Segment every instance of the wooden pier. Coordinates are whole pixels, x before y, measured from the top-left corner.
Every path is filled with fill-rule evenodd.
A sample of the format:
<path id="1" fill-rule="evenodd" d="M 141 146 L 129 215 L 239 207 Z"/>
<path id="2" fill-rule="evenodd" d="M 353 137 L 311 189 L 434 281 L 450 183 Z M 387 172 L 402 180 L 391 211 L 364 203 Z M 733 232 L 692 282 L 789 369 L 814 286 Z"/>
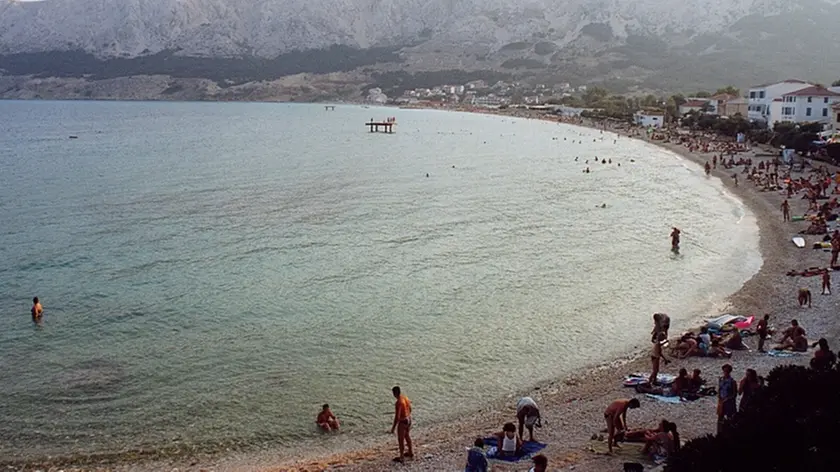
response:
<path id="1" fill-rule="evenodd" d="M 393 133 L 393 128 L 396 124 L 396 120 L 394 118 L 390 118 L 385 121 L 381 121 L 377 122 L 372 119 L 371 121 L 365 124 L 369 128 L 369 132 L 373 133 L 376 132 Z"/>
<path id="2" fill-rule="evenodd" d="M 335 105 L 325 105 L 325 111 L 334 111 L 335 109 Z"/>

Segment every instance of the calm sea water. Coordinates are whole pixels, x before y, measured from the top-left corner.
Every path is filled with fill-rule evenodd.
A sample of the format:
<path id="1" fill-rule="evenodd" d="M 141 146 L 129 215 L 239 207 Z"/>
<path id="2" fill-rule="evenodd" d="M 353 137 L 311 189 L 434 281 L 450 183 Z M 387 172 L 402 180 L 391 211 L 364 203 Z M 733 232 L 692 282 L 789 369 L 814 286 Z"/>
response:
<path id="1" fill-rule="evenodd" d="M 491 116 L 339 106 L 331 113 L 316 105 L 47 102 L 0 102 L 0 458 L 86 453 L 168 445 L 283 445 L 318 437 L 312 424 L 320 404 L 329 401 L 349 429 L 363 435 L 390 427 L 390 386 L 400 383 L 414 401 L 417 424 L 439 420 L 617 354 L 646 339 L 653 311 L 671 312 L 677 326 L 688 323 L 738 287 L 760 267 L 754 217 L 699 168 L 655 147 L 593 130 Z M 362 123 L 395 115 L 399 122 L 395 135 L 368 135 Z M 40 296 L 47 314 L 41 328 L 30 323 L 31 297 Z M 682 256 L 671 255 L 668 235 L 673 224 L 684 229 Z M 613 164 L 594 164 L 595 157 L 613 160 Z"/>

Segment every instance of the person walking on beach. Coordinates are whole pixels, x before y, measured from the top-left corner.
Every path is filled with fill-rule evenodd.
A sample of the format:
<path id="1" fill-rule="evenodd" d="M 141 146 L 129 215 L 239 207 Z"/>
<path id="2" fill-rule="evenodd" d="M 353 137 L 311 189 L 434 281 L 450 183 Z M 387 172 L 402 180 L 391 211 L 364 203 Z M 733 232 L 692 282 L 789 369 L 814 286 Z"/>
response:
<path id="1" fill-rule="evenodd" d="M 831 288 L 830 269 L 824 269 L 822 276 L 822 295 L 831 295 Z"/>
<path id="2" fill-rule="evenodd" d="M 709 162 L 707 160 L 704 167 L 705 173 L 708 177 L 710 175 L 711 169 Z"/>
<path id="3" fill-rule="evenodd" d="M 634 398 L 632 399 L 620 399 L 616 400 L 610 404 L 604 413 L 605 420 L 607 424 L 608 440 L 608 450 L 611 455 L 614 446 L 618 447 L 616 439 L 616 432 L 623 432 L 627 430 L 626 418 L 627 410 L 641 407 L 638 399 Z"/>
<path id="4" fill-rule="evenodd" d="M 759 337 L 758 346 L 758 352 L 764 352 L 764 344 L 768 336 L 768 332 L 769 314 L 765 314 L 763 318 L 759 320 L 756 331 Z"/>
<path id="5" fill-rule="evenodd" d="M 737 403 L 736 403 L 738 388 L 736 381 L 731 377 L 732 367 L 730 364 L 725 364 L 722 368 L 723 376 L 719 379 L 718 392 L 718 402 L 717 409 L 718 423 L 717 432 L 720 434 L 724 425 L 734 416 L 737 410 Z"/>
<path id="6" fill-rule="evenodd" d="M 37 324 L 40 323 L 43 317 L 43 309 L 38 297 L 33 297 L 33 305 L 31 309 L 32 321 Z"/>
<path id="7" fill-rule="evenodd" d="M 781 209 L 783 214 L 783 221 L 787 222 L 790 221 L 790 205 L 787 199 L 785 199 L 781 205 Z"/>
<path id="8" fill-rule="evenodd" d="M 393 459 L 394 462 L 404 462 L 405 457 L 413 458 L 413 451 L 412 442 L 410 437 L 411 421 L 411 403 L 407 396 L 403 395 L 399 386 L 392 387 L 392 395 L 396 398 L 394 419 L 391 431 L 392 435 L 396 429 L 397 433 L 399 452 L 399 457 Z M 404 452 L 407 445 L 408 452 Z"/>
<path id="9" fill-rule="evenodd" d="M 672 232 L 670 236 L 672 241 L 672 251 L 674 252 L 678 252 L 679 250 L 680 238 L 681 230 L 675 227 L 673 227 Z"/>

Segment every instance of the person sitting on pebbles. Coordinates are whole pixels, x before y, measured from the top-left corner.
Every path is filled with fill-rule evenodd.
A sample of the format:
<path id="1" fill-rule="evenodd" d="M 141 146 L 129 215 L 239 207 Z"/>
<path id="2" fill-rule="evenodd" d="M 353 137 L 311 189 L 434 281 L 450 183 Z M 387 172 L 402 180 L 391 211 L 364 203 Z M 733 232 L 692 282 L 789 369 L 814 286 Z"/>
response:
<path id="1" fill-rule="evenodd" d="M 327 432 L 338 431 L 340 426 L 338 420 L 332 412 L 328 403 L 322 406 L 322 411 L 318 415 L 316 421 L 317 425 L 322 429 L 320 430 Z"/>
<path id="2" fill-rule="evenodd" d="M 783 332 L 783 337 L 780 344 L 774 348 L 777 350 L 785 350 L 789 349 L 796 352 L 806 352 L 808 348 L 808 343 L 805 331 L 798 323 L 795 319 L 791 321 L 791 326 Z"/>
<path id="3" fill-rule="evenodd" d="M 512 423 L 506 423 L 503 427 L 502 432 L 496 434 L 497 444 L 495 452 L 495 457 L 514 457 L 520 454 L 522 446 L 522 442 L 517 434 L 516 426 Z"/>

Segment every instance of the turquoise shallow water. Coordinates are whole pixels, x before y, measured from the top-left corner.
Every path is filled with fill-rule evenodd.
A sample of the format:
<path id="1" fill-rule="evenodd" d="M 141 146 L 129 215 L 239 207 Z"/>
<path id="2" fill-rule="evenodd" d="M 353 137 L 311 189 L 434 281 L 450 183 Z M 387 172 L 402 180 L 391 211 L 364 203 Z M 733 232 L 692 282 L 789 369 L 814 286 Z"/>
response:
<path id="1" fill-rule="evenodd" d="M 652 311 L 669 311 L 679 327 L 734 291 L 761 266 L 753 215 L 698 168 L 652 146 L 585 129 L 491 116 L 339 106 L 334 113 L 313 105 L 178 103 L 0 102 L 0 423 L 0 458 L 79 454 L 172 444 L 291 444 L 315 436 L 312 423 L 320 403 L 330 402 L 349 428 L 363 435 L 389 427 L 390 386 L 401 383 L 413 400 L 418 423 L 434 421 L 626 351 L 647 335 Z M 395 115 L 399 123 L 395 135 L 368 135 L 363 122 Z M 33 327 L 27 310 L 34 295 L 41 297 L 47 315 L 42 327 Z M 682 256 L 670 255 L 668 233 L 673 224 L 685 229 Z M 594 164 L 595 157 L 614 160 L 613 164 Z M 593 173 L 581 173 L 588 158 Z"/>

